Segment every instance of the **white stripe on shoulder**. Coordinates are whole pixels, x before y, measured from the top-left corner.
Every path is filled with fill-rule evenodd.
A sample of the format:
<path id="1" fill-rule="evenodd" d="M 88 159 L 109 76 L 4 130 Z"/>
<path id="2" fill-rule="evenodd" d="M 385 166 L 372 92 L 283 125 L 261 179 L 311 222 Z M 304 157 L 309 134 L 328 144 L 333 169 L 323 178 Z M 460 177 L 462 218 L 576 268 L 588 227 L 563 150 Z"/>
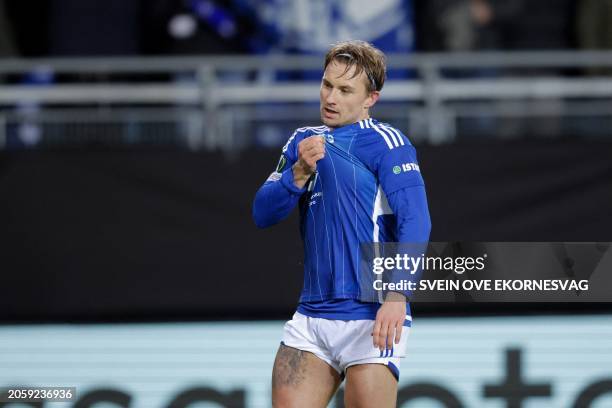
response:
<path id="1" fill-rule="evenodd" d="M 298 128 L 288 140 L 282 149 L 283 154 L 284 153 L 287 151 L 290 144 L 293 141 L 299 130 Z"/>
<path id="2" fill-rule="evenodd" d="M 393 149 L 393 145 L 389 139 L 387 134 L 380 130 L 377 126 L 373 124 L 371 118 L 369 121 L 370 124 L 376 132 L 377 132 L 382 136 L 389 148 L 389 149 Z"/>
<path id="3" fill-rule="evenodd" d="M 360 128 L 363 129 L 364 129 L 364 121 L 362 120 L 363 121 L 359 121 Z"/>
<path id="4" fill-rule="evenodd" d="M 364 124 L 365 128 L 370 128 L 370 125 L 369 120 L 364 120 Z"/>
<path id="5" fill-rule="evenodd" d="M 298 128 L 288 140 L 282 149 L 283 154 L 287 151 L 290 144 L 295 138 L 298 132 L 302 132 L 311 131 L 316 134 L 321 134 L 329 131 L 329 127 L 322 125 L 324 126 L 310 127 L 304 127 Z"/>
<path id="6" fill-rule="evenodd" d="M 388 129 L 383 126 L 383 125 L 379 123 L 377 126 L 384 132 L 390 136 L 395 146 L 395 147 L 399 147 L 399 143 L 397 139 L 396 138 L 395 134 Z"/>
<path id="7" fill-rule="evenodd" d="M 399 141 L 399 142 L 402 146 L 405 145 L 404 138 L 400 132 L 396 129 L 390 126 L 383 125 L 381 124 L 380 126 L 394 133 L 397 137 Z"/>
<path id="8" fill-rule="evenodd" d="M 317 133 L 323 132 L 328 130 L 327 126 L 321 125 L 323 126 L 307 127 L 302 127 L 297 129 L 296 132 L 303 132 L 311 130 Z"/>
<path id="9" fill-rule="evenodd" d="M 314 129 L 316 128 L 310 129 L 316 134 L 320 134 L 324 133 L 328 131 L 329 130 L 325 127 L 326 128 L 318 129 Z"/>

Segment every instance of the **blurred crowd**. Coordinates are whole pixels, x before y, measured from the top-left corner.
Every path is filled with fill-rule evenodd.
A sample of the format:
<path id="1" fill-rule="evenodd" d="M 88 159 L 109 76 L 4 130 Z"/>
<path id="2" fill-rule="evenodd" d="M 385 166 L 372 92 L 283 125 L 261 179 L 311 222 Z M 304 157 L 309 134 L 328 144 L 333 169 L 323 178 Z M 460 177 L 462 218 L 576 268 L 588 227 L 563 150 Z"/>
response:
<path id="1" fill-rule="evenodd" d="M 35 57 L 242 54 L 321 54 L 334 42 L 351 38 L 369 41 L 388 53 L 489 51 L 496 50 L 519 50 L 612 49 L 612 0 L 240 0 L 0 0 L 0 57 Z M 27 119 L 9 128 L 8 145 L 37 145 L 41 139 L 41 127 L 29 123 L 29 117 L 35 117 L 40 105 L 33 103 L 19 103 L 13 108 Z M 525 122 L 514 119 L 502 123 L 492 119 L 491 113 L 480 112 L 477 118 L 459 121 L 469 134 L 527 134 Z M 22 75 L 0 75 L 0 82 L 37 86 L 73 80 L 65 74 L 63 78 L 45 66 Z M 442 69 L 441 74 L 448 77 L 494 78 L 503 74 L 498 68 L 480 67 L 467 69 Z M 284 139 L 285 129 L 263 127 L 256 138 L 260 145 L 274 145 Z M 546 73 L 555 75 L 612 74 L 611 68 L 592 68 L 576 71 L 545 68 Z M 303 71 L 262 73 L 280 79 L 318 79 L 321 73 Z M 562 121 L 546 118 L 539 121 L 546 129 L 545 134 L 558 134 Z M 195 76 L 177 73 L 163 80 L 195 82 Z M 388 73 L 390 78 L 415 76 L 414 71 L 397 69 Z M 562 112 L 562 100 L 548 100 L 547 111 Z M 603 127 L 591 120 L 577 132 Z M 515 76 L 530 75 L 529 69 L 508 71 Z M 520 100 L 513 109 L 525 109 Z M 95 77 L 93 81 L 112 79 Z M 111 80 L 122 80 L 119 75 Z"/>
<path id="2" fill-rule="evenodd" d="M 425 51 L 433 50 L 448 51 L 496 50 L 572 49 L 612 49 L 612 0 L 540 0 L 536 1 L 518 0 L 422 0 L 423 7 L 418 14 L 421 18 L 417 22 L 420 28 L 421 36 L 420 48 Z"/>
<path id="3" fill-rule="evenodd" d="M 0 56 L 35 56 L 205 54 L 288 52 L 317 52 L 335 40 L 356 37 L 376 43 L 387 51 L 451 51 L 529 49 L 606 49 L 612 47 L 612 0 L 387 0 L 376 2 L 364 0 L 107 0 L 103 2 L 93 0 L 0 0 Z"/>

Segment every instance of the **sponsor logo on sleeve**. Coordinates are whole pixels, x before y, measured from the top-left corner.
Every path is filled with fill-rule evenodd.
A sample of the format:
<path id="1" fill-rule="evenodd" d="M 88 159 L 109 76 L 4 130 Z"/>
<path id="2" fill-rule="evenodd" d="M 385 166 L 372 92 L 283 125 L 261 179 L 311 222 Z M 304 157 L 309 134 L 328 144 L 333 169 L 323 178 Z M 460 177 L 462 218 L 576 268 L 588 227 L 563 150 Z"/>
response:
<path id="1" fill-rule="evenodd" d="M 408 172 L 415 171 L 420 172 L 420 166 L 415 163 L 405 163 L 400 166 L 394 166 L 392 170 L 394 174 L 398 175 L 399 174 L 403 172 Z"/>
<path id="2" fill-rule="evenodd" d="M 280 158 L 276 168 L 276 173 L 281 173 L 284 169 L 287 163 L 287 161 L 285 156 L 283 153 Z"/>
<path id="3" fill-rule="evenodd" d="M 278 172 L 274 172 L 272 173 L 271 173 L 267 180 L 268 181 L 277 181 L 281 179 L 282 175 L 282 174 Z"/>

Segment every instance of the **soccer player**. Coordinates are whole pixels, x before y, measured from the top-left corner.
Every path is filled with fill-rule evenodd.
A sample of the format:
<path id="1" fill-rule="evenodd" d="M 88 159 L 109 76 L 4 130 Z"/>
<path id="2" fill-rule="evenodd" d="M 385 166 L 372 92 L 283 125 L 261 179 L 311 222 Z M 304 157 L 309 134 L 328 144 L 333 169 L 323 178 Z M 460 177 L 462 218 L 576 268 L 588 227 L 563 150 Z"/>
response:
<path id="1" fill-rule="evenodd" d="M 275 359 L 272 376 L 272 400 L 275 407 L 326 407 L 345 377 L 345 406 L 350 407 L 395 407 L 400 360 L 405 355 L 407 334 L 412 320 L 404 292 L 388 292 L 383 302 L 364 302 L 360 297 L 359 272 L 360 243 L 377 242 L 428 242 L 431 227 L 424 186 L 414 147 L 400 131 L 370 117 L 369 111 L 379 99 L 386 75 L 385 56 L 380 50 L 361 40 L 337 43 L 326 54 L 320 92 L 320 112 L 323 126 L 298 128 L 283 148 L 278 166 L 256 194 L 252 214 L 257 225 L 263 228 L 280 222 L 298 205 L 301 217 L 301 232 L 305 253 L 304 284 L 296 314 L 285 325 L 283 338 Z"/>

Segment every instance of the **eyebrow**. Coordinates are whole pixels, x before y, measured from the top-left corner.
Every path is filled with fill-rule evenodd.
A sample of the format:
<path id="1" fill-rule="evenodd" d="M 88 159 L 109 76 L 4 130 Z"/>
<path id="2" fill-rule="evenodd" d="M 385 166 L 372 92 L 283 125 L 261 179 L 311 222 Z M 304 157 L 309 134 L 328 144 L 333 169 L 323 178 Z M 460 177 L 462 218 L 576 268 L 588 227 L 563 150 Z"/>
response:
<path id="1" fill-rule="evenodd" d="M 340 85 L 339 88 L 341 88 L 349 90 L 354 90 L 355 88 L 349 85 Z M 322 79 L 325 84 L 327 84 L 332 85 L 332 84 L 327 78 L 323 77 Z"/>

